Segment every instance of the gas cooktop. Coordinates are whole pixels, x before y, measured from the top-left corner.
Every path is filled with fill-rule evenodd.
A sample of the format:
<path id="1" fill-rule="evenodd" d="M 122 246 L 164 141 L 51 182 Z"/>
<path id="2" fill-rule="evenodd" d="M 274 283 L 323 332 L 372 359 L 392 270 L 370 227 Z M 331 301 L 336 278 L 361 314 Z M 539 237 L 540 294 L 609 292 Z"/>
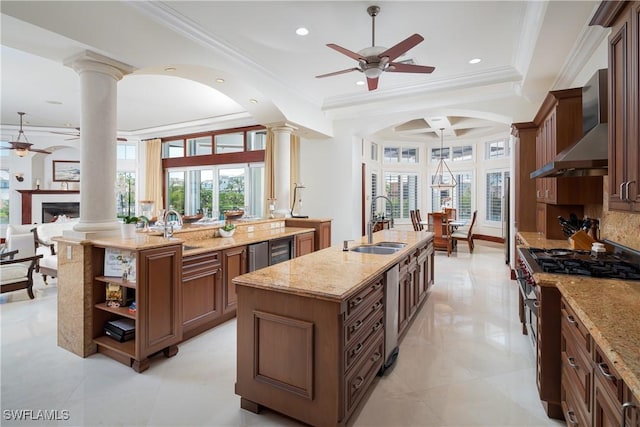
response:
<path id="1" fill-rule="evenodd" d="M 541 270 L 548 273 L 571 274 L 604 278 L 616 278 L 626 280 L 640 280 L 640 262 L 622 253 L 614 253 L 600 254 L 596 257 L 592 256 L 590 251 L 559 249 L 549 249 L 529 248 L 528 252 Z"/>

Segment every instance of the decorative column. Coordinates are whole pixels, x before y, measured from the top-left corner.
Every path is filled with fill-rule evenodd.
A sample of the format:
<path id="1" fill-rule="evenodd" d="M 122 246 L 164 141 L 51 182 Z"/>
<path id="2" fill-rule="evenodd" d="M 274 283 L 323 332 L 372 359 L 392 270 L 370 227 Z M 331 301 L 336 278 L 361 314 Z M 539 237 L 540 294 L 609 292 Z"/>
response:
<path id="1" fill-rule="evenodd" d="M 290 143 L 291 135 L 295 128 L 287 125 L 270 128 L 274 135 L 274 175 L 276 195 L 277 199 L 275 213 L 275 217 L 286 217 L 290 216 L 291 203 L 290 150 Z"/>
<path id="2" fill-rule="evenodd" d="M 133 67 L 89 51 L 85 51 L 66 60 L 64 64 L 76 70 L 80 77 L 81 110 L 80 131 L 81 170 L 80 191 L 80 220 L 73 229 L 79 234 L 84 233 L 84 238 L 89 238 L 97 234 L 104 235 L 113 233 L 120 228 L 116 216 L 115 188 L 117 164 L 116 155 L 117 127 L 117 83 L 123 76 L 132 72 Z"/>

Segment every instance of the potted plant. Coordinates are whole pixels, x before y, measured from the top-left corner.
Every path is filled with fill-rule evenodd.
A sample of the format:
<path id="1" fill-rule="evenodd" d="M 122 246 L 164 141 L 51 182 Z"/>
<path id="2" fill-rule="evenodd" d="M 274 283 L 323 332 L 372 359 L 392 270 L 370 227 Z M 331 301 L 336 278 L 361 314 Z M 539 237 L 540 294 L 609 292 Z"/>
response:
<path id="1" fill-rule="evenodd" d="M 127 215 L 121 217 L 122 221 L 121 228 L 122 238 L 131 238 L 135 237 L 136 230 L 138 222 L 143 222 L 148 224 L 148 219 L 144 216 L 133 216 Z"/>
<path id="2" fill-rule="evenodd" d="M 234 224 L 228 223 L 222 227 L 218 230 L 221 237 L 229 237 L 233 236 L 234 233 L 236 228 Z"/>

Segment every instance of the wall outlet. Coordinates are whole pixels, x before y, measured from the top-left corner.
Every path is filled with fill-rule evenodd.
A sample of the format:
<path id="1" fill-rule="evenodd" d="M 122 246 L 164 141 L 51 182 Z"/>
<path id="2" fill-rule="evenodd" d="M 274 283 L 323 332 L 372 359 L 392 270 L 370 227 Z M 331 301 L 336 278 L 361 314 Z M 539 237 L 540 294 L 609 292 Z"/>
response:
<path id="1" fill-rule="evenodd" d="M 254 230 L 254 226 L 248 226 L 247 229 L 248 232 L 253 232 Z"/>

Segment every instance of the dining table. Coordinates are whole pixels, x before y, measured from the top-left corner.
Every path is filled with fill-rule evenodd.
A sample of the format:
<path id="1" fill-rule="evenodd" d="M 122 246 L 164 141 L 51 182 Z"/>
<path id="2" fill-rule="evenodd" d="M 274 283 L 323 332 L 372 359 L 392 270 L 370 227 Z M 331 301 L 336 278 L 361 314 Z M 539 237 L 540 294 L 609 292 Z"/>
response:
<path id="1" fill-rule="evenodd" d="M 460 227 L 464 226 L 468 224 L 468 220 L 464 220 L 460 219 L 462 220 L 448 220 L 447 223 L 451 230 L 452 231 L 453 231 Z M 424 226 L 428 229 L 429 228 L 429 224 L 428 220 L 423 220 L 418 222 Z"/>

